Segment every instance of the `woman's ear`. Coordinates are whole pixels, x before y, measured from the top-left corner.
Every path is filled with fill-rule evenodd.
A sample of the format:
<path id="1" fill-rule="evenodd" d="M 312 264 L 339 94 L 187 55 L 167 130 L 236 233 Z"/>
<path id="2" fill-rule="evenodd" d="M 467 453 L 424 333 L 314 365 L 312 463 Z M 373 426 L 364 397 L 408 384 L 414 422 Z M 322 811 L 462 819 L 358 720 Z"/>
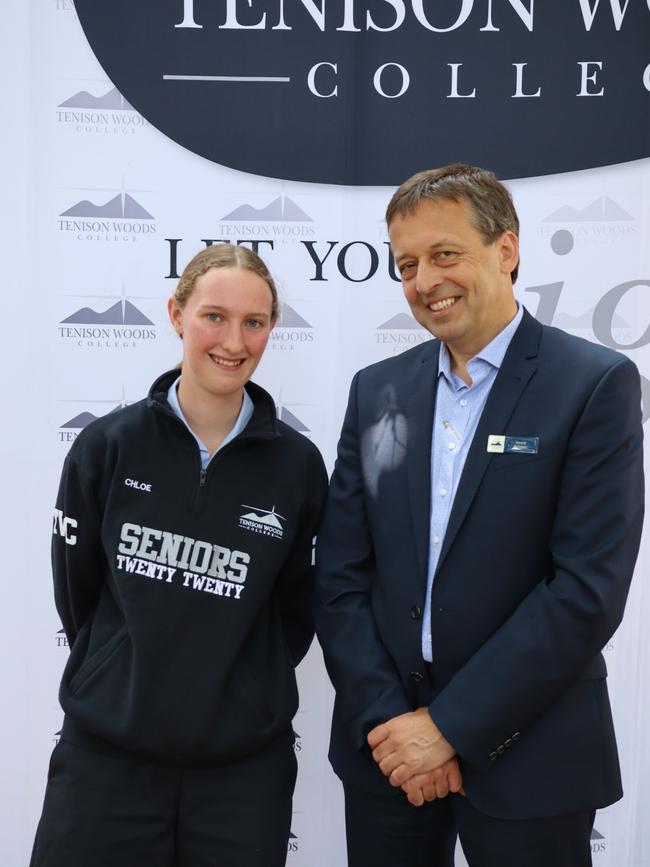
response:
<path id="1" fill-rule="evenodd" d="M 183 335 L 183 330 L 182 321 L 183 313 L 182 309 L 178 304 L 174 296 L 171 296 L 168 301 L 167 306 L 169 318 L 172 325 L 181 339 Z"/>

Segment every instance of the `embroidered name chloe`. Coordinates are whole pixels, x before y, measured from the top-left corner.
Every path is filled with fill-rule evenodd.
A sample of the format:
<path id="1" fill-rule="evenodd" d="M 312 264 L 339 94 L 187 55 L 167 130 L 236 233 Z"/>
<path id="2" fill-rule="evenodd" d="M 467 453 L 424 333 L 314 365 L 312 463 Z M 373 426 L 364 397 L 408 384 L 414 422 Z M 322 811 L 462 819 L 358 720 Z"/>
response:
<path id="1" fill-rule="evenodd" d="M 126 486 L 134 488 L 141 491 L 150 492 L 152 488 L 151 484 L 140 482 L 130 478 L 125 478 L 124 483 Z"/>

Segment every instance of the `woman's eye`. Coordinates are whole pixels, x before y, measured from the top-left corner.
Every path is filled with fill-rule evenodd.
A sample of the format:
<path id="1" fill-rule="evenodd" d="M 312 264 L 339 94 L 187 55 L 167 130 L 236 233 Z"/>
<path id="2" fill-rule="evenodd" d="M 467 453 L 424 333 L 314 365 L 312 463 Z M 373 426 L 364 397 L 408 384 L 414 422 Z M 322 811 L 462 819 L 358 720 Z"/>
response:
<path id="1" fill-rule="evenodd" d="M 221 315 L 218 313 L 216 313 L 212 312 L 214 313 L 209 313 L 206 315 L 209 322 L 216 322 L 221 320 Z"/>
<path id="2" fill-rule="evenodd" d="M 254 329 L 258 329 L 262 327 L 263 323 L 259 320 L 255 319 L 249 319 L 251 320 L 247 320 L 247 326 Z"/>

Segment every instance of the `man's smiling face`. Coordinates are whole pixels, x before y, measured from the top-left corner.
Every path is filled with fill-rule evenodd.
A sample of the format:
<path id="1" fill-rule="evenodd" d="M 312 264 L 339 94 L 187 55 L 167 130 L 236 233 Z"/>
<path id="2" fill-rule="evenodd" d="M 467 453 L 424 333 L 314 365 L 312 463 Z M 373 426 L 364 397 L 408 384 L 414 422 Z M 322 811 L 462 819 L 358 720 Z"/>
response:
<path id="1" fill-rule="evenodd" d="M 394 218 L 388 228 L 392 249 L 401 276 L 404 292 L 416 320 L 431 333 L 446 343 L 453 356 L 470 358 L 490 342 L 514 317 L 516 310 L 510 275 L 518 261 L 518 244 L 515 234 L 507 230 L 492 243 L 487 244 L 473 223 L 471 206 L 464 200 L 440 199 L 423 200 L 412 212 Z"/>

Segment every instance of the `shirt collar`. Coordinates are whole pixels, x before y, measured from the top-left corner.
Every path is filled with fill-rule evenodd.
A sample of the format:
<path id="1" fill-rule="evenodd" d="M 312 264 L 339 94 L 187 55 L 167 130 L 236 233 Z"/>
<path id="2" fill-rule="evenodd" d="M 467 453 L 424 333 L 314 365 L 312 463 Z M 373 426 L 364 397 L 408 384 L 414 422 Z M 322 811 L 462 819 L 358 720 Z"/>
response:
<path id="1" fill-rule="evenodd" d="M 240 411 L 232 429 L 221 444 L 219 448 L 221 448 L 241 433 L 248 423 L 253 413 L 254 405 L 252 400 L 245 388 L 242 403 Z M 167 394 L 167 400 L 171 408 L 180 420 L 183 422 L 194 437 L 202 454 L 209 455 L 207 448 L 192 429 L 185 418 L 179 403 L 177 391 L 177 387 L 181 377 L 179 375 L 172 383 L 169 388 Z"/>
<path id="2" fill-rule="evenodd" d="M 486 362 L 497 369 L 500 368 L 509 345 L 523 317 L 523 306 L 518 303 L 518 310 L 512 321 L 472 358 L 468 360 L 468 364 L 478 359 Z M 439 354 L 438 376 L 443 375 L 450 382 L 452 381 L 451 358 L 447 345 L 441 342 Z"/>

